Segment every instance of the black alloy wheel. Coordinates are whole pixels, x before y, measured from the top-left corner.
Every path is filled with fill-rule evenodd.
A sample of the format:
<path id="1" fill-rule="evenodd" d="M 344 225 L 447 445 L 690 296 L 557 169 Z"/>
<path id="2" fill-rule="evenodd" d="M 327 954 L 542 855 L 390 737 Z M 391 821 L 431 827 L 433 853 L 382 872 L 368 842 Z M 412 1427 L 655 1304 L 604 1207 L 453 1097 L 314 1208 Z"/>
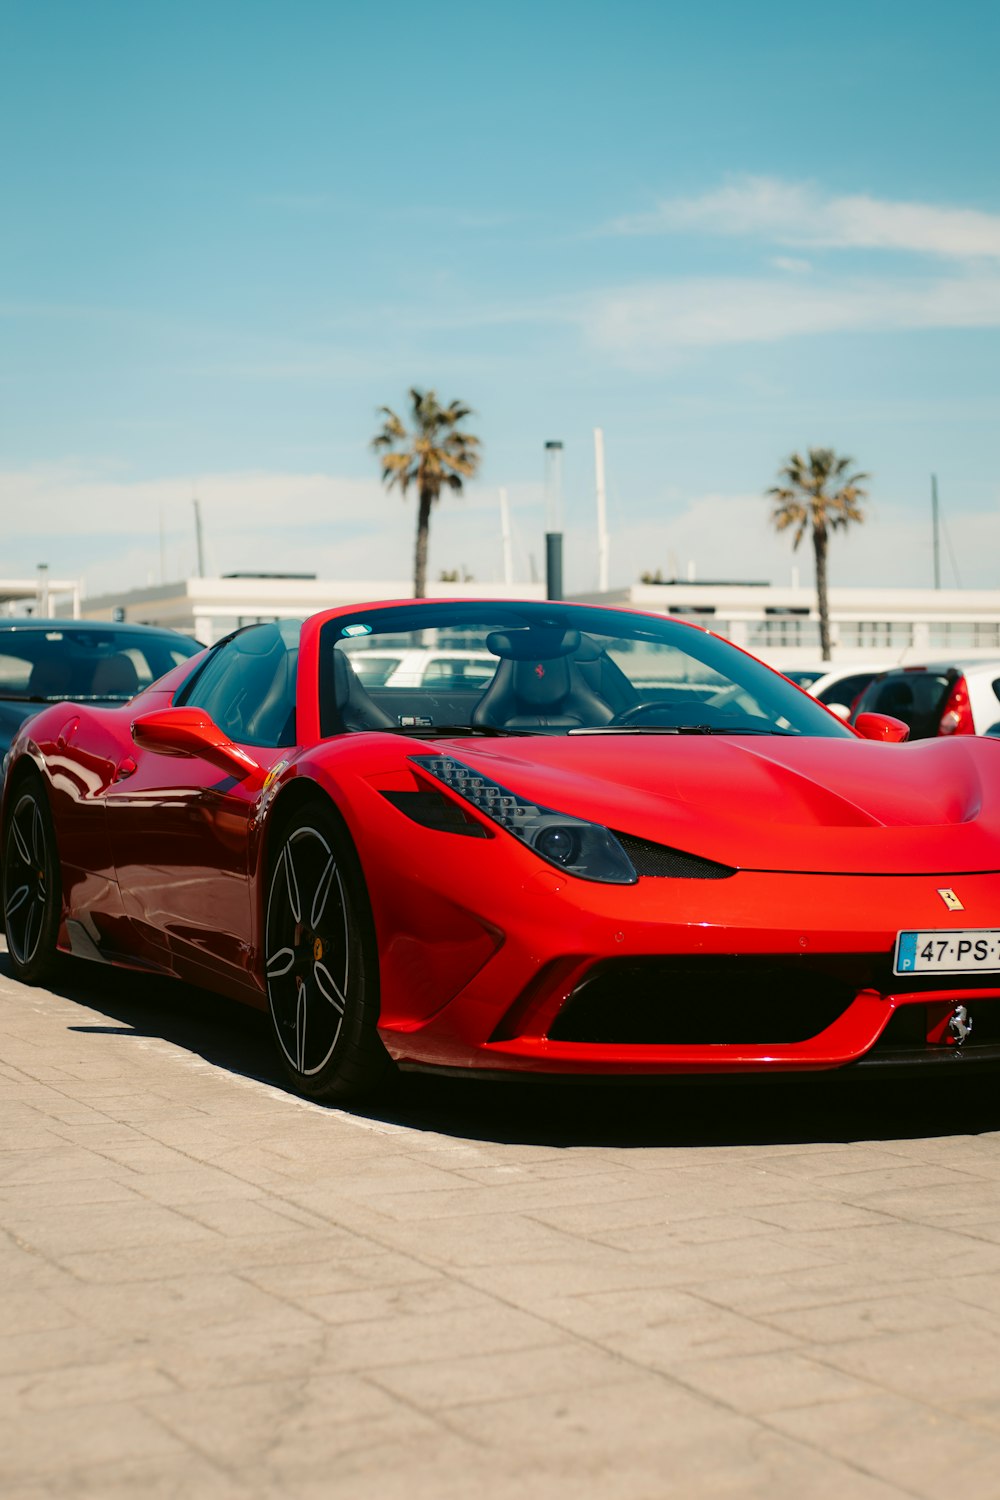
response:
<path id="1" fill-rule="evenodd" d="M 318 802 L 299 812 L 280 830 L 271 863 L 265 926 L 265 968 L 270 1014 L 283 1067 L 297 1090 L 316 1099 L 345 1100 L 371 1090 L 392 1066 L 377 1033 L 378 985 L 374 931 L 362 874 L 353 850 L 333 815 Z"/>
<path id="2" fill-rule="evenodd" d="M 34 775 L 13 794 L 5 832 L 3 856 L 3 883 L 4 917 L 8 951 L 16 977 L 28 983 L 40 983 L 52 977 L 58 965 L 56 950 L 61 909 L 61 886 L 54 828 L 45 788 Z"/>

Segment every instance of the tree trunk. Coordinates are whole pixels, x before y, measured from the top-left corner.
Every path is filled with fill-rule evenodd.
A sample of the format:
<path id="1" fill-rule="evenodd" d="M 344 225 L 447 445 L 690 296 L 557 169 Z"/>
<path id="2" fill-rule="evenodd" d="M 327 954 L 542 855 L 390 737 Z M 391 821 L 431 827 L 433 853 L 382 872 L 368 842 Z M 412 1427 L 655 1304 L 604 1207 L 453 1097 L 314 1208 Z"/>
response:
<path id="1" fill-rule="evenodd" d="M 432 491 L 426 488 L 421 488 L 419 498 L 414 567 L 414 598 L 421 598 L 426 596 L 426 575 L 430 514 L 434 496 Z"/>
<path id="2" fill-rule="evenodd" d="M 829 613 L 827 586 L 827 551 L 828 537 L 825 530 L 815 529 L 813 533 L 813 539 L 815 558 L 815 576 L 821 640 L 821 659 L 825 662 L 831 660 Z"/>

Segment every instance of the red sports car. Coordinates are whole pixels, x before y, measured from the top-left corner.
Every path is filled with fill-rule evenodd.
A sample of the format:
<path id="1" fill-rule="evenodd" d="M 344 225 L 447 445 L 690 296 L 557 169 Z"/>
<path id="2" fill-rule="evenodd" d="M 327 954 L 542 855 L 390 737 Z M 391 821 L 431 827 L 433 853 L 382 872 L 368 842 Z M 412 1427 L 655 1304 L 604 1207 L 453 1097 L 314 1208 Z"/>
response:
<path id="1" fill-rule="evenodd" d="M 837 1069 L 857 1063 L 1000 1060 L 1000 744 L 982 738 L 903 744 L 905 725 L 871 714 L 851 729 L 780 675 L 700 626 L 634 612 L 572 604 L 417 600 L 329 610 L 305 621 L 250 625 L 178 667 L 123 707 L 63 703 L 44 709 L 23 728 L 11 749 L 2 805 L 4 908 L 11 965 L 24 981 L 45 980 L 59 952 L 178 977 L 269 1009 L 281 1061 L 295 1086 L 312 1097 L 350 1098 L 375 1085 L 390 1067 L 510 1074 L 626 1076 Z M 442 669 L 406 687 L 364 669 L 367 652 L 433 653 Z M 486 683 L 460 670 L 471 651 L 496 662 Z"/>

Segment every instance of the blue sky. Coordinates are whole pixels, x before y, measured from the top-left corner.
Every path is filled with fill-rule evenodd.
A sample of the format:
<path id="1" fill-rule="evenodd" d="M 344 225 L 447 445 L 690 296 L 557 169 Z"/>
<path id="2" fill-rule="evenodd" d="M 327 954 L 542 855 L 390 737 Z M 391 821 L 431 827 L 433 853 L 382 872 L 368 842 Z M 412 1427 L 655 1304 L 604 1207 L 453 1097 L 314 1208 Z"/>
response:
<path id="1" fill-rule="evenodd" d="M 787 539 L 770 535 L 763 492 L 793 447 L 833 445 L 871 473 L 869 524 L 833 546 L 833 583 L 930 584 L 929 474 L 938 472 L 946 525 L 944 582 L 995 587 L 1000 546 L 1000 484 L 994 460 L 1000 385 L 1000 189 L 996 167 L 998 8 L 979 3 L 755 4 L 585 3 L 484 6 L 185 0 L 0 0 L 0 504 L 4 523 L 0 576 L 31 572 L 38 560 L 97 591 L 185 573 L 194 563 L 191 497 L 200 496 L 212 568 L 286 568 L 383 580 L 409 574 L 414 505 L 381 493 L 368 445 L 381 403 L 401 407 L 411 383 L 469 402 L 485 447 L 482 474 L 463 499 L 445 499 L 433 518 L 430 571 L 464 565 L 480 579 L 499 577 L 497 488 L 511 495 L 520 576 L 542 561 L 543 441 L 564 441 L 568 587 L 594 587 L 592 428 L 603 427 L 608 459 L 612 582 L 628 583 L 645 567 L 787 581 L 793 561 Z"/>

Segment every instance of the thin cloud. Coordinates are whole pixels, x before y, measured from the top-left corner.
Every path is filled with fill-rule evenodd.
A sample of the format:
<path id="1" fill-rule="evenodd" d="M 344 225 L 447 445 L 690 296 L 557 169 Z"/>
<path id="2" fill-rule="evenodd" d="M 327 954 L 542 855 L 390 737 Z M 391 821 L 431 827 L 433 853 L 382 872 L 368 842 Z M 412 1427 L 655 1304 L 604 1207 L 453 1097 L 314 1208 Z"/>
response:
<path id="1" fill-rule="evenodd" d="M 786 182 L 767 177 L 741 177 L 701 196 L 663 200 L 652 212 L 620 218 L 610 226 L 610 232 L 623 235 L 656 235 L 670 233 L 698 233 L 728 237 L 761 238 L 777 244 L 800 248 L 880 249 L 962 260 L 1000 257 L 1000 214 L 958 207 L 875 198 L 868 195 L 829 196 L 814 184 Z"/>
<path id="2" fill-rule="evenodd" d="M 811 262 L 801 257 L 777 256 L 772 258 L 770 263 L 779 270 L 795 274 L 804 274 L 812 270 Z"/>
<path id="3" fill-rule="evenodd" d="M 700 580 L 764 580 L 783 587 L 797 578 L 803 588 L 813 589 L 813 556 L 807 543 L 794 552 L 787 535 L 776 534 L 767 519 L 770 507 L 761 489 L 759 493 L 708 493 L 674 503 L 670 516 L 631 521 L 615 530 L 611 538 L 612 578 L 619 582 L 637 581 L 643 571 L 661 569 L 664 576 L 685 575 L 690 566 Z M 830 551 L 831 585 L 837 587 L 931 586 L 933 564 L 930 528 L 924 516 L 915 514 L 909 502 L 884 500 L 877 507 L 867 506 L 865 524 L 838 536 Z M 1000 514 L 956 510 L 948 516 L 948 531 L 963 586 L 989 588 L 994 580 L 990 559 L 1000 545 Z M 946 587 L 959 584 L 949 562 L 946 572 Z"/>
<path id="4" fill-rule="evenodd" d="M 90 596 L 193 575 L 196 561 L 192 493 L 200 496 L 208 571 L 314 571 L 320 579 L 373 581 L 373 587 L 403 583 L 411 577 L 415 513 L 413 501 L 385 492 L 376 478 L 358 481 L 323 474 L 215 473 L 193 481 L 175 478 L 132 480 L 65 467 L 0 474 L 0 506 L 9 520 L 5 533 L 6 574 L 32 578 L 38 560 L 47 561 L 52 579 L 81 578 Z M 758 491 L 664 496 L 611 510 L 611 585 L 634 583 L 647 568 L 684 575 L 692 564 L 699 579 L 760 579 L 785 584 L 797 568 L 804 586 L 812 585 L 811 549 L 797 552 L 767 524 L 766 474 Z M 866 524 L 839 538 L 831 554 L 833 585 L 929 585 L 931 573 L 930 527 L 909 502 L 886 497 L 870 508 Z M 461 498 L 443 500 L 431 526 L 431 580 L 443 569 L 467 569 L 479 583 L 500 582 L 502 572 L 498 491 L 481 484 Z M 948 530 L 965 587 L 990 587 L 1000 539 L 1000 512 L 949 510 Z M 514 577 L 524 582 L 541 572 L 542 497 L 539 484 L 513 484 L 509 490 L 514 526 Z M 597 587 L 594 523 L 578 514 L 566 518 L 565 553 L 567 587 L 574 592 Z"/>
<path id="5" fill-rule="evenodd" d="M 408 580 L 411 575 L 416 508 L 415 498 L 386 490 L 376 475 L 360 479 L 316 473 L 230 472 L 180 478 L 128 479 L 112 471 L 97 472 L 68 465 L 0 472 L 0 511 L 5 517 L 5 575 L 31 578 L 40 559 L 48 563 L 51 578 L 82 579 L 86 595 L 93 595 L 192 576 L 197 563 L 192 498 L 198 496 L 209 572 L 260 571 L 314 572 L 322 579 Z M 431 579 L 439 569 L 467 568 L 479 581 L 499 581 L 502 570 L 498 490 L 479 484 L 460 495 L 443 497 L 431 529 Z M 507 490 L 515 525 L 515 566 L 521 579 L 530 574 L 529 550 L 520 533 L 541 533 L 540 485 L 514 484 Z"/>
<path id="6" fill-rule="evenodd" d="M 641 368 L 670 361 L 676 351 L 698 347 L 777 341 L 791 337 L 854 331 L 884 331 L 938 328 L 983 328 L 1000 326 L 1000 273 L 946 278 L 872 278 L 838 282 L 784 277 L 694 278 L 650 283 L 609 292 L 593 299 L 580 318 L 588 340 L 604 351 Z"/>

